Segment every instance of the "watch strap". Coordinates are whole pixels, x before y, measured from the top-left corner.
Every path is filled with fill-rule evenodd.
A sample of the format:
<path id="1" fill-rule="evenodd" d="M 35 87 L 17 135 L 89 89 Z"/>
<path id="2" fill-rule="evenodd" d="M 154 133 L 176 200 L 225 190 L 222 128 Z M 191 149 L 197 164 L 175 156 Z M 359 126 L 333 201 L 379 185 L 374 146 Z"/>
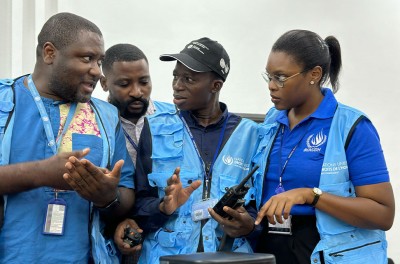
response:
<path id="1" fill-rule="evenodd" d="M 114 208 L 118 207 L 120 204 L 120 192 L 118 188 L 117 193 L 115 199 L 105 206 L 103 207 L 99 207 L 95 206 L 98 210 L 102 212 L 106 211 L 110 211 L 114 210 Z"/>
<path id="2" fill-rule="evenodd" d="M 317 203 L 320 197 L 320 195 L 316 194 L 314 194 L 314 198 L 311 204 L 311 206 L 313 206 L 314 207 Z"/>
<path id="3" fill-rule="evenodd" d="M 317 203 L 318 202 L 321 195 L 322 194 L 315 191 L 316 188 L 313 189 L 314 197 L 314 198 L 311 204 L 311 206 L 312 206 L 314 207 Z M 320 191 L 321 192 L 318 188 L 317 191 Z"/>

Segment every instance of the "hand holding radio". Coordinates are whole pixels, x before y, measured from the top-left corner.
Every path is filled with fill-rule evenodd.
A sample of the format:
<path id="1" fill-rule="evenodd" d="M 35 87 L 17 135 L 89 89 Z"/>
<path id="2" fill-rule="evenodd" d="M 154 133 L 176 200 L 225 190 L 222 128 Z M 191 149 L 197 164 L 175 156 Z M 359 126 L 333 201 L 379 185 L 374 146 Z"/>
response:
<path id="1" fill-rule="evenodd" d="M 143 242 L 143 238 L 141 234 L 136 229 L 129 227 L 127 227 L 126 229 L 125 227 L 123 241 L 128 244 L 131 248 L 136 246 L 142 243 Z"/>
<path id="2" fill-rule="evenodd" d="M 252 170 L 237 186 L 230 187 L 230 188 L 226 187 L 226 191 L 225 195 L 221 198 L 213 208 L 214 211 L 222 217 L 225 218 L 229 217 L 229 216 L 223 209 L 224 206 L 227 206 L 233 208 L 231 209 L 236 209 L 241 206 L 245 203 L 245 199 L 244 198 L 248 191 L 250 187 L 246 185 L 245 184 L 259 167 L 257 164 Z"/>

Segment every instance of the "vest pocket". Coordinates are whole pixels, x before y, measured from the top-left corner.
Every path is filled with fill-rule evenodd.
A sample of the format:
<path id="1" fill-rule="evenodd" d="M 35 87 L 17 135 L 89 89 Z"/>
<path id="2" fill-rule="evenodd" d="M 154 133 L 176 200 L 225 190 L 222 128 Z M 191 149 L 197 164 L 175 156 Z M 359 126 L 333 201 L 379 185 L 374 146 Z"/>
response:
<path id="1" fill-rule="evenodd" d="M 149 185 L 153 187 L 157 187 L 159 197 L 165 197 L 165 188 L 168 186 L 167 181 L 172 175 L 173 171 L 169 172 L 154 172 L 149 174 L 148 177 Z M 180 174 L 180 178 L 183 188 L 187 187 L 193 182 L 199 179 L 200 175 L 198 173 L 181 170 Z M 191 207 L 195 194 L 192 194 L 187 201 L 176 210 L 174 214 L 186 215 L 190 215 L 191 211 Z M 199 190 L 198 188 L 195 192 Z"/>
<path id="2" fill-rule="evenodd" d="M 101 138 L 97 136 L 88 134 L 81 134 L 73 133 L 72 136 L 72 151 L 81 150 L 88 147 L 90 148 L 90 150 L 89 154 L 85 156 L 85 159 L 89 160 L 95 165 L 100 167 L 103 155 L 103 142 Z"/>
<path id="3" fill-rule="evenodd" d="M 159 231 L 156 237 L 157 240 L 160 245 L 160 246 L 170 248 L 181 248 L 185 246 L 187 242 L 186 240 L 181 238 L 181 233 L 179 232 L 173 232 L 175 231 L 170 232 L 168 231 L 163 230 Z"/>
<path id="4" fill-rule="evenodd" d="M 228 189 L 237 185 L 238 183 L 237 179 L 227 175 L 220 175 L 219 178 L 219 194 L 218 192 L 219 199 L 226 193 Z"/>
<path id="5" fill-rule="evenodd" d="M 344 256 L 344 254 L 346 254 L 348 252 L 364 248 L 365 247 L 372 246 L 372 245 L 380 243 L 382 241 L 376 241 L 369 243 L 359 246 L 358 246 L 352 248 L 348 248 L 335 252 L 329 253 L 329 256 L 336 257 Z"/>
<path id="6" fill-rule="evenodd" d="M 168 171 L 182 165 L 183 155 L 183 126 L 178 124 L 162 124 L 158 123 L 151 126 L 152 140 L 152 149 L 153 171 L 162 172 Z M 169 173 L 171 177 L 173 171 Z"/>
<path id="7" fill-rule="evenodd" d="M 9 116 L 9 114 L 12 110 L 14 106 L 15 105 L 11 102 L 4 101 L 0 101 L 0 128 L 4 128 L 5 125 Z"/>
<path id="8" fill-rule="evenodd" d="M 179 124 L 173 123 L 175 124 L 157 124 L 157 126 L 152 126 L 151 130 L 152 136 L 152 142 L 153 148 L 152 159 L 173 159 L 182 156 L 183 136 L 183 126 Z"/>
<path id="9" fill-rule="evenodd" d="M 2 141 L 4 136 L 5 130 L 5 126 L 9 117 L 9 115 L 12 110 L 14 106 L 15 105 L 11 102 L 5 101 L 0 101 L 0 150 L 2 146 Z M 1 160 L 1 152 L 0 154 L 0 162 Z"/>
<path id="10" fill-rule="evenodd" d="M 379 240 L 372 241 L 365 239 L 363 240 L 335 247 L 329 249 L 324 251 L 324 255 L 325 263 L 339 263 L 337 264 L 346 263 L 358 263 L 362 264 L 371 263 L 387 263 L 386 247 L 386 243 Z"/>
<path id="11" fill-rule="evenodd" d="M 355 197 L 355 190 L 353 185 L 351 181 L 345 181 L 345 182 L 330 184 L 321 184 L 319 187 L 325 192 L 339 196 L 346 197 Z"/>

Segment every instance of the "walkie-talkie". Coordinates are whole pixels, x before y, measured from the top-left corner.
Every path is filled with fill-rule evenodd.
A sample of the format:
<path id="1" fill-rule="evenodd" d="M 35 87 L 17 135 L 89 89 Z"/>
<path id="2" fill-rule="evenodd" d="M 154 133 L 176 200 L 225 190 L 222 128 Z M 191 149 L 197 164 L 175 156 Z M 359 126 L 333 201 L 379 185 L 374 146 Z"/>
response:
<path id="1" fill-rule="evenodd" d="M 127 227 L 126 229 L 125 227 L 123 241 L 132 247 L 134 247 L 142 243 L 143 242 L 143 238 L 141 234 L 134 229 L 129 227 Z"/>
<path id="2" fill-rule="evenodd" d="M 221 198 L 213 208 L 213 210 L 217 213 L 222 217 L 225 218 L 229 216 L 224 210 L 223 212 L 223 207 L 226 206 L 230 207 L 233 209 L 235 209 L 241 206 L 245 203 L 244 197 L 247 193 L 250 187 L 246 185 L 245 184 L 259 167 L 257 164 L 252 170 L 238 185 L 228 188 L 227 186 L 225 195 Z"/>

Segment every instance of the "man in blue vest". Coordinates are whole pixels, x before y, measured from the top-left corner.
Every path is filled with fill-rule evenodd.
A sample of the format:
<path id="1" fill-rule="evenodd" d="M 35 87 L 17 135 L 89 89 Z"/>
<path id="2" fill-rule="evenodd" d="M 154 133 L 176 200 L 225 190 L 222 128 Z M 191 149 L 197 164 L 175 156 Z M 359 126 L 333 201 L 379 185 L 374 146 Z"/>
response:
<path id="1" fill-rule="evenodd" d="M 109 92 L 108 101 L 119 109 L 121 122 L 125 137 L 127 148 L 133 163 L 136 165 L 137 150 L 141 132 L 146 121 L 145 116 L 153 114 L 157 111 L 175 111 L 174 104 L 154 101 L 150 98 L 152 90 L 152 83 L 149 68 L 149 63 L 147 58 L 141 49 L 131 44 L 123 43 L 114 45 L 106 50 L 104 60 L 102 65 L 103 75 L 100 80 L 102 87 L 105 92 Z"/>
<path id="2" fill-rule="evenodd" d="M 0 88 L 0 96 L 2 108 L 0 112 L 0 154 L 0 195 L 4 196 L 5 203 L 4 214 L 4 224 L 0 233 L 0 263 L 7 263 L 97 263 L 113 263 L 113 255 L 100 232 L 101 224 L 99 216 L 113 215 L 115 217 L 122 215 L 132 206 L 134 200 L 133 185 L 133 165 L 128 155 L 116 108 L 110 104 L 90 97 L 101 74 L 100 66 L 104 56 L 104 43 L 101 31 L 96 25 L 84 18 L 70 13 L 60 13 L 51 17 L 44 25 L 38 36 L 37 59 L 33 73 L 13 80 L 2 80 Z M 72 157 L 65 156 L 64 152 L 69 152 Z M 85 159 L 77 160 L 85 155 Z"/>
<path id="3" fill-rule="evenodd" d="M 137 47 L 131 44 L 115 44 L 106 50 L 104 60 L 102 65 L 103 75 L 100 80 L 102 87 L 105 92 L 109 92 L 108 101 L 118 108 L 127 148 L 133 163 L 136 165 L 137 151 L 141 133 L 144 126 L 147 121 L 144 117 L 162 111 L 171 111 L 175 112 L 175 107 L 173 104 L 150 100 L 152 85 L 148 60 L 145 54 Z M 124 248 L 122 246 L 121 250 L 125 255 L 122 263 L 135 263 L 140 253 L 140 247 L 136 247 L 132 248 L 128 247 Z M 134 220 L 128 219 L 120 223 L 124 228 L 128 225 L 135 229 L 139 228 Z M 116 240 L 119 244 L 123 244 L 124 230 L 120 233 L 116 234 Z"/>
<path id="4" fill-rule="evenodd" d="M 180 53 L 163 55 L 159 58 L 164 61 L 177 61 L 173 73 L 173 102 L 179 110 L 173 112 L 169 111 L 158 112 L 148 117 L 148 126 L 144 126 L 139 144 L 136 171 L 137 175 L 135 184 L 136 192 L 135 212 L 136 219 L 145 234 L 145 238 L 139 263 L 157 263 L 160 256 L 200 252 L 214 252 L 221 248 L 224 234 L 236 238 L 229 250 L 234 251 L 250 252 L 251 248 L 244 236 L 252 232 L 254 226 L 255 210 L 250 206 L 234 209 L 225 207 L 226 212 L 232 217 L 223 218 L 210 209 L 226 192 L 225 188 L 237 185 L 249 172 L 251 159 L 257 139 L 256 123 L 228 112 L 227 106 L 219 101 L 219 95 L 230 69 L 229 56 L 221 44 L 208 38 L 203 38 L 190 42 Z M 254 195 L 254 189 L 250 188 L 245 201 L 250 201 Z"/>

